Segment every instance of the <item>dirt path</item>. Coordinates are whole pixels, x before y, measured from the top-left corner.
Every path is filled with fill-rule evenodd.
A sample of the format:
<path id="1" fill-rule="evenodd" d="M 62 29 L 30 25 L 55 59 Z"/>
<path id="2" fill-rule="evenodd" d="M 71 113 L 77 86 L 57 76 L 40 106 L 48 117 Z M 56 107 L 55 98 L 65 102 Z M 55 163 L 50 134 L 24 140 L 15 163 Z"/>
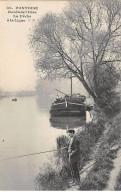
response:
<path id="1" fill-rule="evenodd" d="M 117 157 L 114 161 L 114 167 L 111 172 L 107 187 L 106 188 L 105 190 L 113 191 L 115 186 L 117 177 L 121 169 L 121 149 L 120 149 L 117 154 Z"/>

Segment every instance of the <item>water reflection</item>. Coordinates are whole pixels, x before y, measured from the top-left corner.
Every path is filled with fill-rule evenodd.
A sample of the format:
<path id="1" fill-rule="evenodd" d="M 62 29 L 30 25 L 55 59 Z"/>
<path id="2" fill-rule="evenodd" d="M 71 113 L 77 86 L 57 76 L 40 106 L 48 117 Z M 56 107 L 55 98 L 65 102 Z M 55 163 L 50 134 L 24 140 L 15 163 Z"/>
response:
<path id="1" fill-rule="evenodd" d="M 50 121 L 51 127 L 52 127 L 60 129 L 64 129 L 77 128 L 85 125 L 86 121 L 86 117 L 50 117 Z"/>

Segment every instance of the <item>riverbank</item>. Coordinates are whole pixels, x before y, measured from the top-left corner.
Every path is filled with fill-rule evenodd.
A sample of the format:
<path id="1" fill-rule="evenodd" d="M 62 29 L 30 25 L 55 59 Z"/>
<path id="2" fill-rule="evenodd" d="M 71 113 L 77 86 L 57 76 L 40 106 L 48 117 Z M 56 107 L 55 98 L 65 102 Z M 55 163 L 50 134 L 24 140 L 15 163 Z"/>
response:
<path id="1" fill-rule="evenodd" d="M 111 172 L 114 167 L 114 161 L 117 156 L 117 153 L 119 149 L 120 145 L 121 137 L 121 133 L 120 124 L 121 114 L 118 115 L 110 121 L 110 119 L 107 123 L 107 120 L 105 124 L 105 129 L 106 129 L 100 140 L 100 142 L 99 146 L 94 155 L 94 160 L 95 162 L 92 168 L 86 177 L 81 183 L 79 190 L 106 190 L 107 184 L 108 186 L 108 180 L 109 182 Z M 116 149 L 113 148 L 115 147 Z"/>
<path id="2" fill-rule="evenodd" d="M 47 164 L 45 170 L 44 168 L 42 173 L 41 171 L 38 176 L 36 178 L 36 183 L 40 189 L 38 190 L 68 190 L 66 189 L 70 187 L 69 181 L 70 183 L 71 177 L 70 169 L 68 161 L 68 155 L 67 150 L 63 150 L 62 152 L 61 148 L 67 146 L 68 138 L 65 136 L 61 136 L 57 138 L 57 147 L 58 151 L 59 152 L 55 153 L 55 163 L 54 168 L 52 165 L 48 164 Z M 76 134 L 76 138 L 79 140 L 80 144 L 80 154 L 79 168 L 80 172 L 87 163 L 88 162 L 92 160 L 92 153 L 93 149 L 96 145 L 100 138 L 104 132 L 105 128 L 104 126 L 105 122 L 100 118 L 97 123 L 90 123 L 86 124 L 83 130 L 78 130 Z"/>
<path id="3" fill-rule="evenodd" d="M 69 184 L 71 177 L 68 160 L 68 155 L 66 150 L 60 151 L 62 147 L 67 145 L 68 140 L 66 136 L 62 136 L 57 139 L 57 145 L 58 151 L 55 155 L 56 159 L 55 169 L 51 165 L 42 175 L 41 171 L 37 178 L 37 184 L 41 185 L 41 190 L 106 190 L 107 187 L 111 178 L 111 173 L 114 166 L 114 162 L 117 156 L 118 151 L 121 143 L 121 135 L 120 122 L 121 114 L 119 114 L 111 120 L 108 120 L 103 117 L 98 118 L 98 121 L 95 123 L 92 122 L 85 125 L 85 127 L 82 131 L 78 130 L 76 136 L 80 143 L 80 155 L 81 155 L 79 163 L 80 177 L 80 186 L 74 188 Z"/>

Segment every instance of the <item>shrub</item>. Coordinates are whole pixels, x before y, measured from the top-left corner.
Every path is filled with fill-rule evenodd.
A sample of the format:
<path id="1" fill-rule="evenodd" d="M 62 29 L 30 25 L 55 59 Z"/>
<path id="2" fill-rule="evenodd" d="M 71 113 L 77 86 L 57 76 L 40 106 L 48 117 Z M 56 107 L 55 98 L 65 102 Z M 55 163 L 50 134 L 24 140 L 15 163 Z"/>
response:
<path id="1" fill-rule="evenodd" d="M 57 190 L 65 190 L 68 185 L 69 180 L 70 176 L 70 172 L 69 168 L 68 168 L 64 166 L 60 169 L 54 169 L 49 165 L 48 165 L 45 172 L 43 173 L 38 173 L 40 174 L 36 177 L 36 181 L 35 181 L 38 186 L 39 186 L 39 190 L 47 190 L 45 191 L 50 190 L 48 191 L 54 190 L 52 191 Z"/>
<path id="2" fill-rule="evenodd" d="M 70 166 L 69 168 L 68 154 L 67 149 L 61 150 L 61 148 L 66 147 L 68 144 L 68 138 L 65 136 L 63 135 L 57 138 L 57 147 L 58 151 L 54 156 L 56 160 L 56 168 L 54 169 L 53 170 L 52 166 L 47 165 L 47 167 L 44 173 L 40 173 L 37 177 L 36 180 L 36 184 L 38 184 L 41 191 L 42 190 L 65 190 L 69 185 L 69 180 L 71 179 Z M 101 136 L 105 128 L 104 125 L 104 121 L 99 120 L 97 124 L 92 123 L 88 123 L 83 131 L 78 131 L 76 135 L 76 139 L 77 138 L 79 142 L 80 152 L 80 161 L 81 169 L 85 163 L 89 160 L 90 160 L 90 153 L 92 149 L 95 145 Z M 59 169 L 58 167 L 59 165 Z"/>
<path id="3" fill-rule="evenodd" d="M 95 156 L 95 163 L 92 169 L 89 173 L 85 180 L 84 179 L 80 186 L 80 190 L 101 190 L 105 188 L 107 184 L 109 177 L 111 169 L 112 171 L 113 165 L 113 161 L 116 157 L 116 156 L 118 149 L 118 148 L 113 150 L 112 147 L 117 144 L 119 145 L 120 143 L 121 138 L 120 119 L 121 114 L 120 114 L 110 122 L 111 124 L 107 133 L 102 139 L 98 150 Z M 118 189 L 118 186 L 117 187 Z"/>

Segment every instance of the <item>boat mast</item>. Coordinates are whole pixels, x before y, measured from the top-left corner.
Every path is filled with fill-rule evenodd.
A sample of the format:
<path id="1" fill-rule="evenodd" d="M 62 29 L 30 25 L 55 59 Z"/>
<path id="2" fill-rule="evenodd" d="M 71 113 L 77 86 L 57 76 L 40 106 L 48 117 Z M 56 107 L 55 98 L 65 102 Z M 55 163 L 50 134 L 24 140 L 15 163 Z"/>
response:
<path id="1" fill-rule="evenodd" d="M 71 99 L 72 97 L 72 71 L 71 73 Z"/>
<path id="2" fill-rule="evenodd" d="M 71 99 L 72 97 L 72 71 L 71 73 Z M 72 44 L 70 42 L 70 47 L 71 59 L 72 57 Z M 71 70 L 72 68 L 72 63 L 71 65 Z"/>

